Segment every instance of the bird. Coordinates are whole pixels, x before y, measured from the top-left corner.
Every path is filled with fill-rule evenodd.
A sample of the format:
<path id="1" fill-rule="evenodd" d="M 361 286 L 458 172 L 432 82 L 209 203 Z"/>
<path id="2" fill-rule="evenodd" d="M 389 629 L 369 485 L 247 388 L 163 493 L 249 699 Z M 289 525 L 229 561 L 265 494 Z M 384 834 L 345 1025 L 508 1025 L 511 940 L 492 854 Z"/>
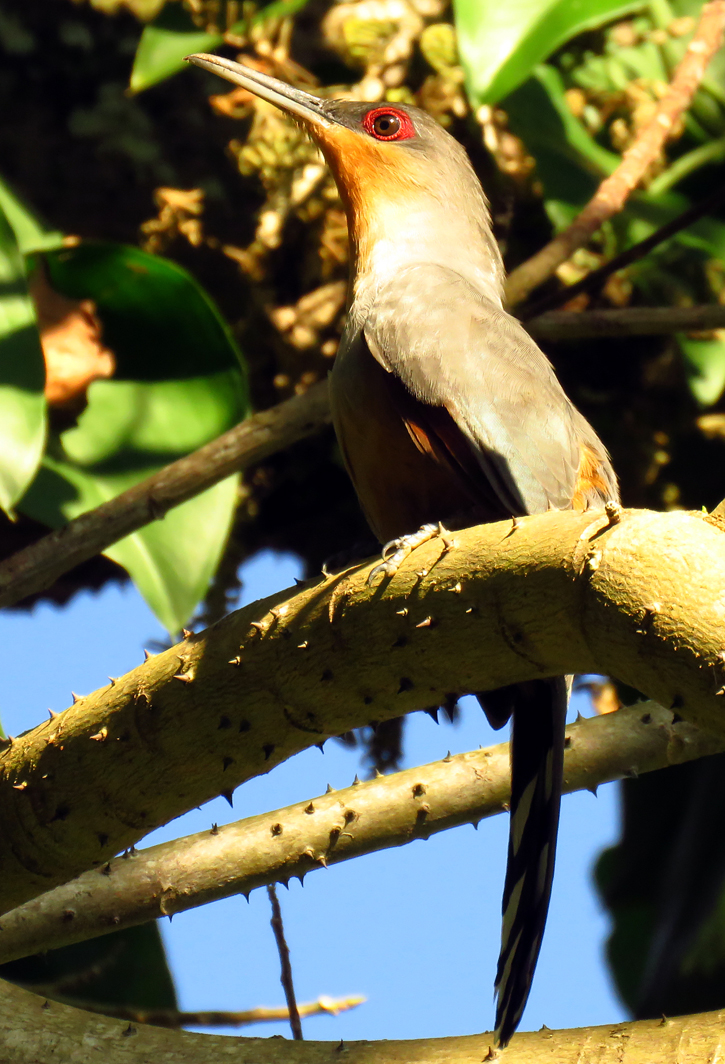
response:
<path id="1" fill-rule="evenodd" d="M 342 455 L 368 524 L 385 549 L 374 574 L 391 577 L 409 551 L 444 528 L 458 528 L 555 510 L 599 509 L 619 500 L 617 481 L 607 452 L 593 428 L 567 397 L 546 356 L 503 304 L 504 268 L 484 191 L 464 149 L 429 113 L 408 104 L 322 98 L 232 60 L 208 54 L 187 56 L 189 62 L 231 81 L 294 117 L 310 134 L 331 169 L 347 216 L 351 270 L 345 325 L 329 382 L 332 418 Z M 552 887 L 563 772 L 564 731 L 571 677 L 534 679 L 476 695 L 492 726 L 501 728 L 511 719 L 512 772 L 508 853 L 503 895 L 501 948 L 495 980 L 497 1045 L 505 1047 L 522 1019 L 541 945 Z"/>

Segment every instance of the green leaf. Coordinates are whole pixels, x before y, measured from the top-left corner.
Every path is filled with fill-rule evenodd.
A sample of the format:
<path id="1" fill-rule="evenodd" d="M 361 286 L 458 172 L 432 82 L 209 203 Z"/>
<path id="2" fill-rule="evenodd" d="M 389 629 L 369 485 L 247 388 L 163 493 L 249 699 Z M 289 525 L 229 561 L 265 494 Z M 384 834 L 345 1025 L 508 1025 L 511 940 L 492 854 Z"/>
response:
<path id="1" fill-rule="evenodd" d="M 683 357 L 688 385 L 693 396 L 701 406 L 709 406 L 717 402 L 725 389 L 725 341 L 721 339 L 695 339 L 680 333 L 677 339 Z"/>
<path id="2" fill-rule="evenodd" d="M 46 410 L 44 394 L 45 370 L 34 306 L 28 291 L 24 263 L 13 231 L 5 215 L 0 210 L 0 507 L 9 515 L 34 477 L 44 449 L 46 429 Z"/>
<path id="3" fill-rule="evenodd" d="M 565 226 L 591 197 L 603 177 L 611 173 L 620 161 L 618 156 L 602 147 L 594 140 L 580 121 L 572 113 L 565 99 L 562 77 L 556 68 L 543 64 L 536 68 L 532 77 L 506 98 L 505 105 L 511 130 L 523 140 L 528 150 L 536 159 L 538 177 L 542 182 L 546 207 L 557 229 Z"/>
<path id="4" fill-rule="evenodd" d="M 223 35 L 206 33 L 194 24 L 188 11 L 178 3 L 167 3 L 157 18 L 144 27 L 135 56 L 130 79 L 130 91 L 137 94 L 183 69 L 185 56 L 197 52 L 209 52 L 223 43 Z"/>
<path id="5" fill-rule="evenodd" d="M 224 43 L 224 35 L 220 33 L 207 33 L 196 26 L 188 12 L 178 3 L 167 3 L 157 18 L 146 26 L 142 33 L 134 60 L 130 81 L 130 92 L 138 93 L 181 71 L 185 67 L 184 58 L 189 54 L 212 51 Z M 275 0 L 256 13 L 250 21 L 244 20 L 235 23 L 229 27 L 229 33 L 244 34 L 251 27 L 272 18 L 288 17 L 305 7 L 307 0 Z"/>
<path id="6" fill-rule="evenodd" d="M 52 997 L 56 993 L 66 1001 L 88 1002 L 143 1010 L 150 1009 L 177 1009 L 175 990 L 157 923 L 150 923 L 115 931 L 101 937 L 47 951 L 0 965 L 0 977 L 32 988 L 36 987 L 45 996 Z"/>
<path id="7" fill-rule="evenodd" d="M 88 390 L 88 404 L 75 425 L 52 440 L 39 475 L 21 502 L 22 511 L 55 528 L 108 500 L 233 426 L 248 414 L 248 395 L 239 352 L 215 305 L 187 272 L 169 261 L 120 244 L 84 244 L 47 255 L 48 272 L 54 286 L 67 297 L 93 299 L 103 327 L 103 340 L 115 353 L 118 372 L 113 380 L 96 381 Z M 107 554 L 126 568 L 145 600 L 171 633 L 180 631 L 203 596 L 223 550 L 235 508 L 238 478 L 234 476 L 109 548 Z"/>
<path id="8" fill-rule="evenodd" d="M 0 176 L 0 208 L 14 232 L 20 250 L 22 254 L 56 248 L 62 246 L 63 236 L 62 232 L 50 230 L 37 219 L 29 208 L 20 200 L 7 183 Z"/>
<path id="9" fill-rule="evenodd" d="M 527 80 L 536 66 L 568 40 L 584 31 L 593 29 L 644 6 L 636 0 L 513 0 L 506 4 L 468 0 L 454 0 L 454 6 L 459 50 L 466 77 L 468 92 L 475 105 L 498 102 Z"/>
<path id="10" fill-rule="evenodd" d="M 85 242 L 77 246 L 48 254 L 45 259 L 52 286 L 71 299 L 93 299 L 102 322 L 104 343 L 115 352 L 117 364 L 116 380 L 165 380 L 198 377 L 201 369 L 210 373 L 243 362 L 229 329 L 212 300 L 186 270 L 169 260 L 143 251 L 136 247 L 104 242 Z"/>

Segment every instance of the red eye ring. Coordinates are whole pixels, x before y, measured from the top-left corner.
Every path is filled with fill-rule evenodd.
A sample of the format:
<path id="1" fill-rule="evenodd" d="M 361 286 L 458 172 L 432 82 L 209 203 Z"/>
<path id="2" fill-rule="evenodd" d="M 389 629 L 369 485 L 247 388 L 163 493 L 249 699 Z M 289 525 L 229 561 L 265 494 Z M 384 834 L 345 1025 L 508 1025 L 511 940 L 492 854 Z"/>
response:
<path id="1" fill-rule="evenodd" d="M 408 114 L 404 111 L 393 106 L 377 106 L 364 116 L 362 123 L 366 132 L 377 140 L 384 141 L 399 141 L 412 138 L 416 133 L 414 126 Z M 385 125 L 387 119 L 389 124 Z"/>

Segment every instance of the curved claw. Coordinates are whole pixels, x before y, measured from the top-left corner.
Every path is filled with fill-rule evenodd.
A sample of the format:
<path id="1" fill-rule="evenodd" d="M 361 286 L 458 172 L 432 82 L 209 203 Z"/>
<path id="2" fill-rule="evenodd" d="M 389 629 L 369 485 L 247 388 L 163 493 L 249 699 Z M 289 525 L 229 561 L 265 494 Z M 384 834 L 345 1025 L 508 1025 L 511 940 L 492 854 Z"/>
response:
<path id="1" fill-rule="evenodd" d="M 436 537 L 440 535 L 444 535 L 446 531 L 441 523 L 434 524 L 430 523 L 423 526 L 416 532 L 392 540 L 385 544 L 381 552 L 382 561 L 370 571 L 367 581 L 368 586 L 372 586 L 379 576 L 392 578 L 397 572 L 403 561 L 418 547 Z"/>

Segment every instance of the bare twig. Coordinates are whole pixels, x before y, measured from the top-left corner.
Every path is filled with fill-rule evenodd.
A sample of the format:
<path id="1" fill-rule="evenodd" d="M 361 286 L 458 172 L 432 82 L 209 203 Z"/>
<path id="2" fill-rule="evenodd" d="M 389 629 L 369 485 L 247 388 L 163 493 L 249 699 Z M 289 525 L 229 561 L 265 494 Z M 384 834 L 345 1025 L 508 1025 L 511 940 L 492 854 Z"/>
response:
<path id="1" fill-rule="evenodd" d="M 287 1007 L 259 1007 L 242 1011 L 179 1011 L 171 1009 L 142 1009 L 67 998 L 51 993 L 46 995 L 55 1001 L 98 1014 L 130 1022 L 175 1029 L 193 1026 L 215 1027 L 230 1026 L 240 1027 L 259 1023 L 284 1021 L 291 1018 Z M 323 996 L 315 1002 L 304 1003 L 297 1006 L 299 1015 L 306 1017 L 323 1014 L 335 1015 L 363 1004 L 366 999 L 361 996 L 335 999 Z M 27 988 L 38 994 L 45 994 L 44 990 L 34 985 Z"/>
<path id="2" fill-rule="evenodd" d="M 271 409 L 257 414 L 193 453 L 175 462 L 115 498 L 88 512 L 0 563 L 0 607 L 11 606 L 27 596 L 51 586 L 58 577 L 75 566 L 103 551 L 115 542 L 164 515 L 167 511 L 207 489 L 233 473 L 248 467 L 302 439 L 320 432 L 330 421 L 326 382 L 320 382 L 303 394 L 284 401 Z"/>
<path id="3" fill-rule="evenodd" d="M 0 963 L 147 922 L 163 914 L 171 916 L 204 904 L 299 876 L 321 868 L 429 836 L 501 813 L 509 799 L 509 751 L 506 743 L 359 783 L 303 802 L 130 854 L 114 861 L 111 877 L 93 870 L 7 913 L 0 922 Z M 565 790 L 589 789 L 629 774 L 639 774 L 725 750 L 725 740 L 697 730 L 682 720 L 673 724 L 673 712 L 651 703 L 642 703 L 607 715 L 580 721 L 568 727 L 565 760 Z M 424 825 L 419 817 L 424 802 L 426 810 Z"/>
<path id="4" fill-rule="evenodd" d="M 518 315 L 522 321 L 528 321 L 546 312 L 563 305 L 583 292 L 596 293 L 608 277 L 643 257 L 658 246 L 709 213 L 725 199 L 725 186 L 721 186 L 711 195 L 659 228 L 652 234 L 615 257 L 574 284 L 566 286 L 557 292 L 522 308 Z"/>
<path id="5" fill-rule="evenodd" d="M 281 973 L 280 978 L 285 995 L 289 1016 L 290 1027 L 295 1040 L 303 1041 L 303 1035 L 299 1010 L 297 1005 L 289 951 L 285 936 L 282 916 L 275 885 L 271 883 L 266 887 L 272 910 L 272 916 L 271 923 L 280 959 Z"/>
<path id="6" fill-rule="evenodd" d="M 581 312 L 549 311 L 527 322 L 527 329 L 537 340 L 577 340 L 585 338 L 654 335 L 666 335 L 677 332 L 704 332 L 725 327 L 725 306 L 718 304 L 693 307 L 642 307 L 610 308 Z"/>
<path id="7" fill-rule="evenodd" d="M 667 91 L 659 103 L 652 119 L 639 133 L 613 173 L 602 182 L 594 196 L 570 226 L 531 258 L 511 273 L 506 283 L 506 295 L 509 306 L 519 303 L 535 288 L 554 273 L 557 267 L 568 259 L 575 250 L 583 245 L 603 223 L 621 210 L 627 198 L 643 177 L 647 169 L 660 153 L 678 118 L 688 107 L 710 60 L 720 46 L 725 25 L 725 0 L 712 0 L 704 6 L 694 35 Z"/>

